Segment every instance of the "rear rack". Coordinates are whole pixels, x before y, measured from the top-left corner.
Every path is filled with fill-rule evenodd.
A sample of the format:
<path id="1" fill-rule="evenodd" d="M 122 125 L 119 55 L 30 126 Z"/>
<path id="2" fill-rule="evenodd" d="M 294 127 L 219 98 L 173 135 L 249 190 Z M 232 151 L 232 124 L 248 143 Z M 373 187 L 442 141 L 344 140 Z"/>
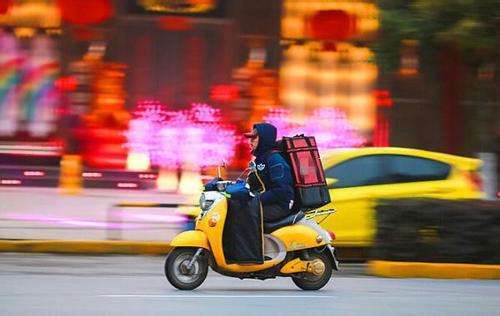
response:
<path id="1" fill-rule="evenodd" d="M 317 209 L 311 211 L 305 212 L 305 218 L 308 219 L 312 219 L 318 216 L 326 216 L 326 217 L 322 219 L 322 221 L 328 217 L 330 215 L 335 213 L 337 211 L 334 209 Z"/>

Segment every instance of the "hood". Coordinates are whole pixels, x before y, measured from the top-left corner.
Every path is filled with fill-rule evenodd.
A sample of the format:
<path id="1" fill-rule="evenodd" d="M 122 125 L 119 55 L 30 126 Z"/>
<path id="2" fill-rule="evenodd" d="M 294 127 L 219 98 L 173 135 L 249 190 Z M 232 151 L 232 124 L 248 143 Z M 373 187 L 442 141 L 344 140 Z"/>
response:
<path id="1" fill-rule="evenodd" d="M 276 143 L 277 131 L 276 127 L 271 124 L 267 123 L 259 123 L 253 125 L 253 128 L 256 129 L 259 136 L 259 142 L 257 148 L 254 150 L 253 154 L 256 156 L 262 155 L 270 150 L 274 147 Z"/>

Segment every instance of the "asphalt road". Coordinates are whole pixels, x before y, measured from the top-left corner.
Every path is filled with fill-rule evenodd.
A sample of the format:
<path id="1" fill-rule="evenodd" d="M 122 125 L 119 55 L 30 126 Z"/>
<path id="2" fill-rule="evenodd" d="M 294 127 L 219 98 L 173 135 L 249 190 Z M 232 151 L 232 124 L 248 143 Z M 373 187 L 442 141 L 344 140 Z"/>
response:
<path id="1" fill-rule="evenodd" d="M 397 279 L 376 278 L 364 275 L 363 265 L 344 265 L 342 272 L 336 274 L 325 289 L 317 292 L 304 292 L 295 287 L 291 280 L 284 278 L 263 281 L 233 279 L 210 273 L 204 284 L 197 290 L 190 292 L 181 292 L 170 286 L 163 275 L 163 258 L 139 256 L 70 256 L 39 254 L 0 254 L 0 315 L 121 315 L 319 315 L 500 315 L 500 281 Z"/>

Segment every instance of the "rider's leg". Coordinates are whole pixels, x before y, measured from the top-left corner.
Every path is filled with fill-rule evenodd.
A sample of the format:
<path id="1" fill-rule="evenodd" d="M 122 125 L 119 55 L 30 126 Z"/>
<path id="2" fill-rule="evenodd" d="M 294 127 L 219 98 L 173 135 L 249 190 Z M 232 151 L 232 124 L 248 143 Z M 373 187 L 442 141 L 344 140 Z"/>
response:
<path id="1" fill-rule="evenodd" d="M 270 222 L 278 220 L 285 217 L 289 215 L 291 211 L 289 209 L 285 209 L 280 206 L 277 204 L 270 204 L 272 205 L 267 205 L 263 206 L 263 213 L 264 221 L 266 222 Z"/>

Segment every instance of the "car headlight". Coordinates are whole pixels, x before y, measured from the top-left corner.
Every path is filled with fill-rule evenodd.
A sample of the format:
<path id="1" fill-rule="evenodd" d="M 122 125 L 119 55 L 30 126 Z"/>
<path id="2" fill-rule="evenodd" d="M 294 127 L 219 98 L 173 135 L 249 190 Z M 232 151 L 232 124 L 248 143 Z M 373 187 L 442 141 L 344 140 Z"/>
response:
<path id="1" fill-rule="evenodd" d="M 206 194 L 202 193 L 199 200 L 199 204 L 202 211 L 206 211 L 211 207 L 214 202 L 214 200 L 212 200 L 206 199 L 205 195 Z"/>

